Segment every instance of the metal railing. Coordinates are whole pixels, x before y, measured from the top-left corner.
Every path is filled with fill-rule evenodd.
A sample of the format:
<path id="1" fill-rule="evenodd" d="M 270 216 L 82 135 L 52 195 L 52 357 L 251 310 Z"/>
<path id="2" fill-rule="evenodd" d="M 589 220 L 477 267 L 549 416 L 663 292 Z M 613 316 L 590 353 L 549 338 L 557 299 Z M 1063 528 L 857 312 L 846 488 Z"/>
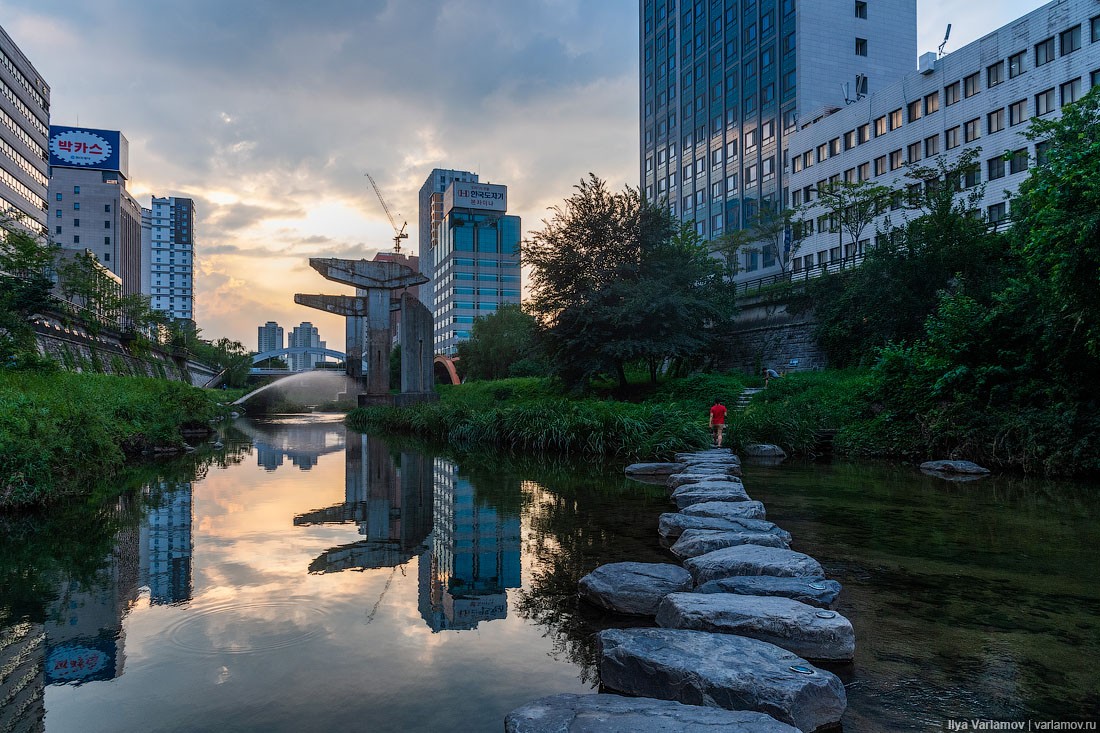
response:
<path id="1" fill-rule="evenodd" d="M 865 254 L 861 253 L 821 263 L 795 271 L 779 272 L 735 283 L 735 294 L 742 295 L 758 292 L 772 285 L 797 282 L 804 282 L 823 275 L 842 272 L 857 267 L 865 258 Z"/>

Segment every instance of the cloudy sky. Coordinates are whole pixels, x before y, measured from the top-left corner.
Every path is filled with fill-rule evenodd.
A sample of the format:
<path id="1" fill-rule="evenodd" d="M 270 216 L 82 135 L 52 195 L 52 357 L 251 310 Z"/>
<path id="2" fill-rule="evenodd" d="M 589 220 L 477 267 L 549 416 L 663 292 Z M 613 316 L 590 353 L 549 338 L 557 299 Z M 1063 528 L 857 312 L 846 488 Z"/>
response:
<path id="1" fill-rule="evenodd" d="M 343 349 L 343 320 L 293 304 L 293 292 L 343 292 L 307 268 L 310 255 L 367 258 L 392 247 L 392 230 L 364 174 L 372 173 L 399 222 L 409 221 L 409 251 L 416 253 L 417 191 L 433 166 L 479 171 L 481 180 L 508 184 L 510 212 L 522 216 L 525 231 L 538 228 L 548 208 L 569 195 L 572 185 L 591 170 L 616 187 L 637 183 L 637 0 L 190 0 L 186 2 L 119 0 L 0 0 L 0 23 L 51 86 L 52 123 L 121 130 L 130 142 L 131 192 L 147 206 L 150 196 L 187 196 L 196 199 L 196 318 L 206 337 L 231 337 L 254 349 L 258 324 L 274 319 L 289 329 L 305 319 L 314 322 L 333 348 Z M 919 50 L 935 50 L 948 22 L 953 23 L 950 51 L 1041 5 L 1040 0 L 1006 0 L 962 6 L 951 0 L 918 0 Z"/>

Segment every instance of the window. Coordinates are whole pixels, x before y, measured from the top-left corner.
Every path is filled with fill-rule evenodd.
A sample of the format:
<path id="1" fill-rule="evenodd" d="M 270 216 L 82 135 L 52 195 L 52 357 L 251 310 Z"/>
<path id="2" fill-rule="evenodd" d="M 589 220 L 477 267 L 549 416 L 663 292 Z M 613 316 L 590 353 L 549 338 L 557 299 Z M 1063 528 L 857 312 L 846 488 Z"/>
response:
<path id="1" fill-rule="evenodd" d="M 765 120 L 761 127 L 762 144 L 766 145 L 774 141 L 775 135 L 775 125 L 774 120 Z"/>
<path id="2" fill-rule="evenodd" d="M 812 150 L 804 153 L 802 157 L 803 158 L 804 168 L 812 167 L 814 163 L 814 155 Z"/>
<path id="3" fill-rule="evenodd" d="M 868 55 L 867 48 L 867 39 L 857 37 L 855 40 L 855 54 L 858 56 L 862 56 L 866 57 Z"/>
<path id="4" fill-rule="evenodd" d="M 727 195 L 731 195 L 738 190 L 738 178 L 736 174 L 732 174 L 726 178 L 726 189 Z"/>
<path id="5" fill-rule="evenodd" d="M 857 128 L 857 138 L 858 144 L 862 144 L 868 142 L 870 138 L 870 123 L 859 126 L 861 127 Z"/>
<path id="6" fill-rule="evenodd" d="M 75 185 L 74 188 L 74 194 L 79 194 L 80 192 L 80 187 L 79 185 Z"/>
<path id="7" fill-rule="evenodd" d="M 1014 126 L 1026 121 L 1027 117 L 1027 99 L 1020 100 L 1009 105 L 1009 125 Z"/>
<path id="8" fill-rule="evenodd" d="M 903 163 L 903 152 L 901 149 L 890 152 L 890 170 L 896 170 L 902 167 Z"/>
<path id="9" fill-rule="evenodd" d="M 991 223 L 995 224 L 1005 219 L 1006 217 L 1006 206 L 1003 202 L 989 206 L 987 210 L 987 220 Z"/>
<path id="10" fill-rule="evenodd" d="M 987 160 L 987 177 L 990 181 L 1005 177 L 1005 161 L 1003 157 L 998 156 Z"/>
<path id="11" fill-rule="evenodd" d="M 867 19 L 867 11 L 868 5 L 866 1 L 862 0 L 856 0 L 855 5 L 855 17 L 863 19 Z"/>
<path id="12" fill-rule="evenodd" d="M 1024 62 L 1025 52 L 1022 51 L 1009 57 L 1008 62 L 1008 75 L 1010 79 L 1014 78 L 1024 72 Z"/>
<path id="13" fill-rule="evenodd" d="M 866 162 L 859 165 L 857 169 L 857 177 L 858 181 L 863 181 L 867 180 L 871 177 L 870 172 L 870 162 Z"/>
<path id="14" fill-rule="evenodd" d="M 104 245 L 109 246 L 111 242 L 109 236 L 105 236 L 107 237 L 104 237 Z"/>
<path id="15" fill-rule="evenodd" d="M 1055 56 L 1054 42 L 1054 38 L 1051 37 L 1035 45 L 1035 66 L 1039 67 L 1054 60 Z"/>
<path id="16" fill-rule="evenodd" d="M 75 218 L 73 221 L 73 225 L 76 227 L 79 227 L 80 225 L 80 220 L 79 218 Z"/>
<path id="17" fill-rule="evenodd" d="M 711 151 L 711 163 L 712 167 L 719 167 L 723 162 L 723 150 L 721 148 Z"/>
<path id="18" fill-rule="evenodd" d="M 1100 41 L 1100 15 L 1092 18 L 1090 22 L 1091 30 L 1091 41 L 1094 42 Z"/>
<path id="19" fill-rule="evenodd" d="M 964 141 L 968 143 L 980 138 L 981 134 L 981 129 L 980 118 L 975 118 L 965 123 L 964 128 Z"/>
<path id="20" fill-rule="evenodd" d="M 718 199 L 722 197 L 724 193 L 722 180 L 718 180 L 712 184 L 711 195 L 713 199 Z"/>
<path id="21" fill-rule="evenodd" d="M 1005 123 L 1004 109 L 998 109 L 988 114 L 987 119 L 987 133 L 993 133 L 998 132 L 1004 129 Z"/>
<path id="22" fill-rule="evenodd" d="M 744 146 L 746 150 L 755 148 L 757 144 L 757 131 L 756 129 L 745 132 L 744 137 Z"/>
<path id="23" fill-rule="evenodd" d="M 80 208 L 80 203 L 78 202 L 74 202 L 73 207 L 74 210 L 79 210 Z"/>
<path id="24" fill-rule="evenodd" d="M 889 127 L 891 131 L 899 128 L 903 125 L 903 110 L 899 108 L 891 113 L 889 117 Z"/>
<path id="25" fill-rule="evenodd" d="M 934 92 L 924 97 L 925 107 L 925 115 L 929 115 L 939 110 L 940 103 L 939 94 L 938 92 Z"/>
<path id="26" fill-rule="evenodd" d="M 964 90 L 964 96 L 967 98 L 974 96 L 980 91 L 980 74 L 976 72 L 964 78 L 963 82 Z"/>
<path id="27" fill-rule="evenodd" d="M 840 146 L 840 138 L 833 138 L 829 143 L 829 152 L 830 156 L 834 156 L 839 155 L 841 151 Z"/>
<path id="28" fill-rule="evenodd" d="M 1062 107 L 1075 102 L 1081 97 L 1081 88 L 1082 90 L 1081 77 L 1072 80 L 1061 85 L 1060 89 L 1061 103 Z"/>
<path id="29" fill-rule="evenodd" d="M 56 196 L 56 200 L 58 201 L 62 201 L 63 197 L 62 193 L 57 193 Z"/>
<path id="30" fill-rule="evenodd" d="M 727 143 L 726 148 L 726 157 L 731 160 L 737 157 L 738 153 L 738 142 L 735 138 Z"/>
<path id="31" fill-rule="evenodd" d="M 693 167 L 689 164 L 683 167 L 683 180 L 686 182 L 691 180 L 693 176 Z"/>
<path id="32" fill-rule="evenodd" d="M 886 173 L 887 167 L 887 156 L 882 156 L 875 159 L 874 163 L 875 171 L 875 176 L 880 176 Z"/>
<path id="33" fill-rule="evenodd" d="M 762 165 L 762 171 L 763 179 L 766 183 L 774 178 L 775 170 L 775 159 L 771 157 L 763 158 Z"/>
<path id="34" fill-rule="evenodd" d="M 965 172 L 962 179 L 962 188 L 967 189 L 975 187 L 981 182 L 980 175 L 980 170 L 976 169 L 972 169 Z"/>
<path id="35" fill-rule="evenodd" d="M 877 118 L 874 122 L 875 132 L 875 136 L 877 137 L 885 134 L 887 130 L 887 121 L 885 116 Z"/>
<path id="36" fill-rule="evenodd" d="M 1049 150 L 1051 145 L 1050 141 L 1044 141 L 1036 144 L 1036 165 L 1045 165 L 1048 161 Z"/>
<path id="37" fill-rule="evenodd" d="M 908 162 L 913 163 L 920 161 L 922 156 L 922 143 L 918 141 L 909 145 L 907 149 Z"/>
<path id="38" fill-rule="evenodd" d="M 1004 61 L 1000 61 L 987 67 L 987 87 L 992 87 L 1004 82 Z"/>
<path id="39" fill-rule="evenodd" d="M 745 168 L 745 180 L 746 186 L 755 186 L 757 182 L 758 168 L 755 164 Z"/>
<path id="40" fill-rule="evenodd" d="M 958 102 L 960 98 L 960 82 L 956 82 L 944 88 L 945 101 L 945 105 L 948 106 L 952 105 Z"/>
<path id="41" fill-rule="evenodd" d="M 75 244 L 79 244 L 80 242 L 80 236 L 78 235 L 74 235 L 73 239 L 73 243 Z"/>
<path id="42" fill-rule="evenodd" d="M 58 224 L 55 228 L 55 234 L 61 234 L 62 232 L 62 227 Z"/>
<path id="43" fill-rule="evenodd" d="M 959 146 L 960 142 L 959 134 L 961 129 L 957 126 L 945 131 L 945 146 L 948 151 Z"/>
<path id="44" fill-rule="evenodd" d="M 1051 88 L 1036 95 L 1036 115 L 1041 116 L 1049 113 L 1055 110 L 1056 106 L 1055 99 L 1055 90 Z"/>
<path id="45" fill-rule="evenodd" d="M 105 220 L 104 223 L 104 227 L 105 229 L 109 229 L 111 227 L 111 223 L 109 220 Z"/>
<path id="46" fill-rule="evenodd" d="M 847 150 L 853 149 L 856 145 L 856 132 L 853 130 L 845 133 L 844 138 L 844 149 Z"/>
<path id="47" fill-rule="evenodd" d="M 1081 45 L 1081 26 L 1079 25 L 1062 32 L 1059 37 L 1060 52 L 1063 56 L 1080 49 Z"/>
<path id="48" fill-rule="evenodd" d="M 850 168 L 852 169 L 847 169 L 844 173 L 843 179 L 846 183 L 853 184 L 857 182 L 856 173 L 856 168 Z"/>
<path id="49" fill-rule="evenodd" d="M 104 207 L 104 212 L 106 213 L 110 213 L 111 209 L 111 205 L 109 204 L 105 204 Z"/>
<path id="50" fill-rule="evenodd" d="M 908 111 L 908 120 L 910 123 L 919 119 L 922 115 L 922 100 L 919 99 L 909 103 L 907 107 Z"/>
<path id="51" fill-rule="evenodd" d="M 924 143 L 925 151 L 925 157 L 933 157 L 939 154 L 939 135 L 934 135 L 925 139 Z"/>
<path id="52" fill-rule="evenodd" d="M 1024 172 L 1027 170 L 1028 162 L 1028 152 L 1026 148 L 1022 148 L 1012 152 L 1010 160 L 1010 168 L 1009 172 L 1013 174 Z"/>
<path id="53" fill-rule="evenodd" d="M 1093 88 L 1100 86 L 1100 69 L 1095 71 L 1091 72 L 1091 83 L 1090 87 Z"/>
<path id="54" fill-rule="evenodd" d="M 822 162 L 828 159 L 828 149 L 827 144 L 823 143 L 817 147 L 817 162 Z"/>
<path id="55" fill-rule="evenodd" d="M 56 212 L 56 218 L 62 218 L 62 211 L 59 209 L 57 209 Z"/>

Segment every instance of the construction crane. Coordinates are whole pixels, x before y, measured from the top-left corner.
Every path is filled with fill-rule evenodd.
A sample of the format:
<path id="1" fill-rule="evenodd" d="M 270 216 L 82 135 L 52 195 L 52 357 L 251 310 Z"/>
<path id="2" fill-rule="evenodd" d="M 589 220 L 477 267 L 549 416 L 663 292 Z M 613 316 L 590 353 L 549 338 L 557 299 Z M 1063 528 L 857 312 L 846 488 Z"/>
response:
<path id="1" fill-rule="evenodd" d="M 403 222 L 399 230 L 386 202 L 383 197 L 378 185 L 368 171 L 365 175 L 369 180 L 394 231 L 394 249 L 395 253 L 400 253 L 401 247 L 401 240 L 409 238 L 406 232 L 407 222 Z"/>

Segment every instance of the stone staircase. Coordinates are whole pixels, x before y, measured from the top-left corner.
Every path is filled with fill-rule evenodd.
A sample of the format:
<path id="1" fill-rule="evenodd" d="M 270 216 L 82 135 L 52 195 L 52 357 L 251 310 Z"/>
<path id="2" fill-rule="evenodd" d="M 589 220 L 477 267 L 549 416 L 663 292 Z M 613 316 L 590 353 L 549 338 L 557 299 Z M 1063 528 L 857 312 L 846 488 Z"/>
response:
<path id="1" fill-rule="evenodd" d="M 756 394 L 764 390 L 762 388 L 758 388 L 748 387 L 743 389 L 742 393 L 737 397 L 732 407 L 733 411 L 743 411 L 745 408 Z"/>

